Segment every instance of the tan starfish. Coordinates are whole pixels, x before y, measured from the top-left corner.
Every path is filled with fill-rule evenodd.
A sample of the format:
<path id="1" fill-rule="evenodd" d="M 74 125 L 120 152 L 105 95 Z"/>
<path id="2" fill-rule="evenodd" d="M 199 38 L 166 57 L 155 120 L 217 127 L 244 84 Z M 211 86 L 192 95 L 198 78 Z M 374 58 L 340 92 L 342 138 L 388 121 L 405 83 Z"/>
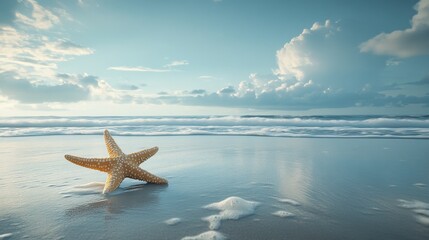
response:
<path id="1" fill-rule="evenodd" d="M 106 129 L 104 132 L 104 140 L 110 157 L 106 158 L 85 158 L 68 155 L 64 155 L 66 159 L 71 162 L 78 165 L 108 173 L 103 193 L 108 193 L 114 191 L 126 177 L 157 184 L 168 184 L 167 180 L 156 176 L 140 168 L 139 165 L 151 157 L 158 151 L 158 147 L 155 147 L 130 154 L 124 154 Z"/>

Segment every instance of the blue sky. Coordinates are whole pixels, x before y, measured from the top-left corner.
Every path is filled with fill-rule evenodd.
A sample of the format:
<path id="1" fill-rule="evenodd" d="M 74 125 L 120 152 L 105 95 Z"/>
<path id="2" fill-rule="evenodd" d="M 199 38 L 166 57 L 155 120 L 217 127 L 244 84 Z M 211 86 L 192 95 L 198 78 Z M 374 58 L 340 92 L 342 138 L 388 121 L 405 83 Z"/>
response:
<path id="1" fill-rule="evenodd" d="M 69 1 L 5 0 L 0 2 L 0 115 L 190 115 L 213 114 L 427 114 L 429 109 L 429 0 L 324 1 L 174 0 L 109 1 L 83 0 Z"/>

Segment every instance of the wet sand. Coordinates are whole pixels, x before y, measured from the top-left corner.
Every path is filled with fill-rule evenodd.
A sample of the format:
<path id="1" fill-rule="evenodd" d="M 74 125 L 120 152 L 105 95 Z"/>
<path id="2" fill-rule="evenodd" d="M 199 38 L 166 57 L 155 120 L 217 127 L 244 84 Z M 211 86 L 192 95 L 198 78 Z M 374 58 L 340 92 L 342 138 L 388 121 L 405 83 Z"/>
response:
<path id="1" fill-rule="evenodd" d="M 208 232 L 215 236 L 231 239 L 429 239 L 429 186 L 429 141 L 408 139 L 346 139 L 324 138 L 288 138 L 227 136 L 114 137 L 126 154 L 155 146 L 160 148 L 159 152 L 140 167 L 169 180 L 169 186 L 150 185 L 127 178 L 116 192 L 106 195 L 101 194 L 106 174 L 77 166 L 65 160 L 63 156 L 67 154 L 89 157 L 107 157 L 102 135 L 91 136 L 53 136 L 0 138 L 0 236 L 9 239 L 126 239 L 179 239 Z M 230 211 L 239 214 L 238 218 L 222 218 L 217 228 L 210 228 L 209 216 L 225 216 L 221 207 L 216 209 L 206 206 L 234 196 L 245 201 L 258 203 L 253 209 L 244 209 L 246 205 L 240 200 Z"/>

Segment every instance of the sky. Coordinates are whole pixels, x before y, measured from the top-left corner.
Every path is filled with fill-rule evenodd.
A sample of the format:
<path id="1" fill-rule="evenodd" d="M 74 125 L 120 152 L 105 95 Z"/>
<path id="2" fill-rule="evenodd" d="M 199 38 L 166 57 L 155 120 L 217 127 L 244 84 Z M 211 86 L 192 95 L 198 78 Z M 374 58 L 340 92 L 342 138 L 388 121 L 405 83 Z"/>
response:
<path id="1" fill-rule="evenodd" d="M 107 0 L 46 1 L 42 0 L 1 0 L 0 8 L 0 116 L 77 115 L 93 116 L 104 115 L 169 115 L 278 114 L 293 115 L 336 114 L 400 114 L 429 115 L 429 0 L 361 0 L 327 0 L 323 1 L 295 0 Z"/>

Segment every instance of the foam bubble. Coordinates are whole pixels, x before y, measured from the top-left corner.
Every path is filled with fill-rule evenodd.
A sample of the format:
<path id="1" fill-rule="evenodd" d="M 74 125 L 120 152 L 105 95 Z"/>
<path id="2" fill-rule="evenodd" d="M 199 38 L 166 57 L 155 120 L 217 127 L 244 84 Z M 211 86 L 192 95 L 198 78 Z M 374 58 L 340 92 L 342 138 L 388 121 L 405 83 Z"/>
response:
<path id="1" fill-rule="evenodd" d="M 429 209 L 429 203 L 422 202 L 422 201 L 415 200 L 407 201 L 409 200 L 398 199 L 399 204 L 398 206 L 403 208 L 412 209 Z"/>
<path id="2" fill-rule="evenodd" d="M 300 203 L 292 199 L 284 198 L 279 198 L 275 197 L 273 198 L 282 203 L 284 203 L 289 204 L 295 206 L 299 206 L 300 204 Z"/>
<path id="3" fill-rule="evenodd" d="M 167 225 L 171 225 L 169 226 L 175 225 L 181 222 L 181 219 L 179 218 L 171 218 L 163 222 L 166 223 Z"/>
<path id="4" fill-rule="evenodd" d="M 278 211 L 277 211 L 273 213 L 272 214 L 272 215 L 277 216 L 282 218 L 293 217 L 296 215 L 294 214 L 293 213 L 281 210 L 280 210 Z"/>
<path id="5" fill-rule="evenodd" d="M 227 238 L 221 233 L 216 231 L 207 231 L 195 236 L 187 236 L 181 239 L 184 240 L 222 240 Z"/>
<path id="6" fill-rule="evenodd" d="M 213 215 L 206 217 L 202 218 L 202 220 L 209 222 L 209 228 L 212 229 L 219 229 L 222 218 L 220 215 Z"/>
<path id="7" fill-rule="evenodd" d="M 0 234 L 0 240 L 9 238 L 14 234 L 10 233 L 3 233 L 5 234 Z"/>
<path id="8" fill-rule="evenodd" d="M 415 185 L 413 186 L 420 187 L 426 187 L 426 184 L 422 183 L 416 183 L 412 185 Z"/>
<path id="9" fill-rule="evenodd" d="M 218 229 L 220 226 L 221 220 L 236 220 L 241 218 L 247 216 L 254 214 L 256 207 L 260 205 L 260 203 L 252 201 L 248 201 L 239 197 L 233 196 L 229 197 L 222 201 L 213 203 L 205 206 L 204 208 L 214 210 L 220 210 L 219 214 L 213 215 L 203 218 L 203 220 L 208 221 L 210 229 Z"/>

